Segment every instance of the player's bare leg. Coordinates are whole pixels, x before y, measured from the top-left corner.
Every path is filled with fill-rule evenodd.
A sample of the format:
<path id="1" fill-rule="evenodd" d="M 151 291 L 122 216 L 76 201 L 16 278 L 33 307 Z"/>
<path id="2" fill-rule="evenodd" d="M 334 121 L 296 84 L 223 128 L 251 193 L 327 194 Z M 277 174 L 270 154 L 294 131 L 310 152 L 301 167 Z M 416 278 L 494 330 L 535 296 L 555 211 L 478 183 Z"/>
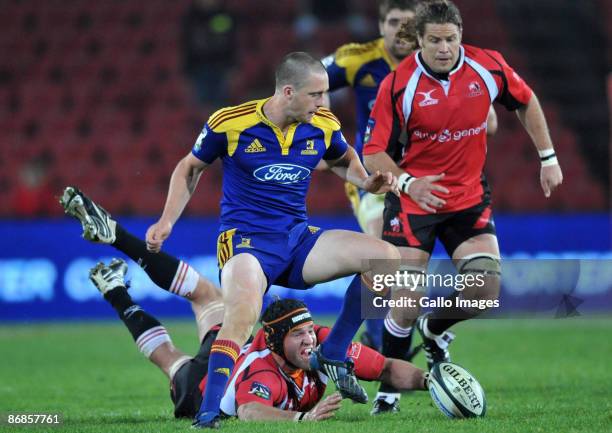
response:
<path id="1" fill-rule="evenodd" d="M 484 309 L 459 307 L 455 304 L 456 300 L 495 300 L 499 297 L 501 271 L 500 264 L 500 254 L 496 236 L 492 234 L 482 234 L 473 237 L 460 244 L 453 253 L 452 259 L 457 268 L 458 274 L 480 276 L 484 284 L 474 284 L 461 291 L 456 291 L 450 298 L 453 302 L 453 306 L 448 308 L 438 308 L 429 314 L 419 317 L 417 327 L 423 338 L 423 346 L 430 366 L 436 362 L 451 360 L 445 344 L 449 339 L 443 336 L 450 335 L 448 329 L 456 323 L 472 318 L 482 313 Z"/>
<path id="2" fill-rule="evenodd" d="M 313 284 L 332 280 L 356 273 L 368 272 L 370 268 L 363 269 L 364 262 L 374 259 L 391 260 L 399 260 L 400 256 L 396 247 L 386 242 L 361 233 L 344 230 L 327 230 L 321 235 L 308 255 L 303 268 L 303 278 L 306 283 Z"/>
<path id="3" fill-rule="evenodd" d="M 220 289 L 214 284 L 200 275 L 195 289 L 190 295 L 186 297 L 190 302 L 196 321 L 199 341 L 201 342 L 210 329 L 214 326 L 222 323 L 224 311 L 224 307 Z"/>
<path id="4" fill-rule="evenodd" d="M 426 383 L 427 377 L 427 373 L 414 365 L 406 361 L 397 359 L 386 358 L 384 368 L 378 380 L 382 383 L 388 384 L 396 389 L 400 391 L 413 390 L 423 390 L 427 389 Z"/>
<path id="5" fill-rule="evenodd" d="M 203 427 L 215 427 L 218 423 L 220 402 L 225 388 L 233 369 L 241 348 L 251 334 L 252 330 L 260 315 L 264 293 L 267 286 L 267 280 L 259 262 L 252 254 L 243 253 L 231 257 L 223 266 L 221 276 L 221 283 L 224 308 L 223 323 L 211 348 L 208 370 L 206 390 L 199 411 L 195 418 L 194 426 Z"/>
<path id="6" fill-rule="evenodd" d="M 363 321 L 361 310 L 361 273 L 372 271 L 369 259 L 383 259 L 395 266 L 399 266 L 399 252 L 391 244 L 364 234 L 341 230 L 329 230 L 321 235 L 306 258 L 302 273 L 304 281 L 309 285 L 357 273 L 346 291 L 342 310 L 328 338 L 311 356 L 311 365 L 321 370 L 331 378 L 342 395 L 360 403 L 366 403 L 368 399 L 364 389 L 358 383 L 352 371 L 351 365 L 343 364 L 348 346 Z M 376 296 L 372 293 L 367 292 L 372 297 Z"/>

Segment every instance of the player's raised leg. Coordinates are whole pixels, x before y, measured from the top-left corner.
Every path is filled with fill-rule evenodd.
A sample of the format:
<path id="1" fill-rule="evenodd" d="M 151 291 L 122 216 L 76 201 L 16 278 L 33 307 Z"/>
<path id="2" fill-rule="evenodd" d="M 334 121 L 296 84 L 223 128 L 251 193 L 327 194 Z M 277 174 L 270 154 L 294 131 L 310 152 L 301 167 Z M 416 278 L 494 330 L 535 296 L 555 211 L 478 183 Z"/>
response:
<path id="1" fill-rule="evenodd" d="M 107 244 L 127 255 L 143 269 L 155 284 L 163 289 L 192 301 L 192 308 L 197 318 L 201 313 L 203 308 L 208 307 L 217 310 L 222 307 L 220 294 L 217 287 L 210 281 L 202 277 L 188 264 L 164 252 L 154 253 L 147 250 L 146 243 L 129 232 L 103 208 L 74 186 L 69 186 L 64 189 L 60 202 L 66 213 L 74 217 L 80 221 L 83 228 L 83 238 L 92 242 Z"/>
<path id="2" fill-rule="evenodd" d="M 201 407 L 195 418 L 194 426 L 213 428 L 218 427 L 220 401 L 239 354 L 242 346 L 251 334 L 253 327 L 257 321 L 261 311 L 263 296 L 267 286 L 267 280 L 259 262 L 252 254 L 243 253 L 231 257 L 223 266 L 221 276 L 222 293 L 225 307 L 222 326 L 212 346 L 209 360 L 207 382 L 206 388 Z"/>
<path id="3" fill-rule="evenodd" d="M 314 284 L 353 274 L 356 274 L 346 291 L 342 309 L 328 338 L 317 351 L 313 352 L 312 362 L 314 367 L 319 368 L 328 373 L 328 369 L 334 370 L 330 375 L 343 395 L 361 403 L 367 402 L 367 396 L 350 371 L 346 372 L 338 369 L 338 361 L 343 361 L 348 347 L 363 321 L 361 310 L 361 274 L 371 270 L 369 260 L 380 259 L 399 262 L 399 253 L 396 248 L 384 241 L 359 233 L 342 230 L 328 230 L 321 235 L 308 255 L 303 268 L 303 279 L 308 284 Z M 371 293 L 372 298 L 376 295 Z"/>
<path id="4" fill-rule="evenodd" d="M 170 378 L 179 365 L 191 359 L 174 346 L 171 339 L 164 326 L 154 317 L 145 311 L 131 299 L 124 281 L 124 277 L 127 270 L 127 265 L 123 260 L 114 259 L 107 266 L 99 262 L 90 272 L 89 277 L 93 284 L 102 294 L 104 298 L 115 310 L 131 334 L 140 352 L 156 365 Z"/>

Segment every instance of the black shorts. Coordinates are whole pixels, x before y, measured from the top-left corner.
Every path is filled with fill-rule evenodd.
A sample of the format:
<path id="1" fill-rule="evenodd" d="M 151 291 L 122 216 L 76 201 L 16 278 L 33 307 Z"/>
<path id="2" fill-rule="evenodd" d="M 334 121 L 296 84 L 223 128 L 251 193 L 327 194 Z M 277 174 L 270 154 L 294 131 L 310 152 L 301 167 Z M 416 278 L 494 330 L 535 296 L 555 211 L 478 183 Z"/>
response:
<path id="1" fill-rule="evenodd" d="M 476 205 L 460 211 L 445 213 L 420 215 L 404 213 L 391 207 L 386 206 L 383 215 L 383 239 L 398 247 L 411 247 L 420 249 L 431 254 L 434 248 L 436 237 L 440 240 L 450 257 L 457 247 L 466 240 L 481 234 L 496 234 L 491 208 L 489 199 Z"/>
<path id="2" fill-rule="evenodd" d="M 199 387 L 201 381 L 207 375 L 209 358 L 212 345 L 215 340 L 218 333 L 218 328 L 207 333 L 202 342 L 199 350 L 196 356 L 182 366 L 175 374 L 171 383 L 171 398 L 174 404 L 174 416 L 177 418 L 185 417 L 194 418 L 200 407 L 202 400 L 202 396 Z"/>

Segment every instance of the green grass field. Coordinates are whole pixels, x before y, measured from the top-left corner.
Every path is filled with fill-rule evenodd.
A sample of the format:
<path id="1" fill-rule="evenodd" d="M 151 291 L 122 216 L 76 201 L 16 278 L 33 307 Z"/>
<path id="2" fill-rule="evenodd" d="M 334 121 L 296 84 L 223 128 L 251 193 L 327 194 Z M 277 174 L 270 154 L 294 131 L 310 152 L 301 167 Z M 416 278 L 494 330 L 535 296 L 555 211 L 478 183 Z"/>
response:
<path id="1" fill-rule="evenodd" d="M 224 422 L 222 429 L 234 432 L 329 431 L 354 433 L 358 431 L 402 432 L 608 432 L 612 431 L 612 319 L 592 319 L 575 318 L 560 320 L 481 320 L 456 326 L 458 338 L 451 348 L 454 360 L 472 372 L 482 384 L 487 396 L 488 410 L 486 418 L 474 420 L 448 420 L 433 406 L 427 392 L 403 395 L 400 414 L 374 418 L 369 416 L 370 405 L 357 405 L 346 401 L 334 420 L 318 424 Z M 187 431 L 190 421 L 173 419 L 167 379 L 138 353 L 127 331 L 120 322 L 96 323 L 77 323 L 0 326 L 0 344 L 2 355 L 0 367 L 0 410 L 6 419 L 6 412 L 58 412 L 64 416 L 64 424 L 57 428 L 1 425 L 0 431 L 133 432 L 158 432 Z M 167 326 L 177 346 L 192 353 L 196 350 L 195 324 L 189 322 L 167 322 Z M 368 384 L 370 398 L 374 396 L 376 384 Z M 415 363 L 425 365 L 420 354 Z"/>

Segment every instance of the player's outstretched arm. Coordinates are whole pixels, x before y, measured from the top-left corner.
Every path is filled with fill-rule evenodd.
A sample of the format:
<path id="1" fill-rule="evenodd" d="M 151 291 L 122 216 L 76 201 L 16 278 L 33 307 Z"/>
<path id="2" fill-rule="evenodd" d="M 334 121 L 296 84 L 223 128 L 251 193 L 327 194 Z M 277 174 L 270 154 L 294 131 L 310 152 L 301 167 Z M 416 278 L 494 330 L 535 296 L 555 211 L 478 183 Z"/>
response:
<path id="1" fill-rule="evenodd" d="M 426 372 L 406 361 L 397 359 L 387 358 L 385 361 L 384 368 L 378 380 L 382 383 L 387 384 L 392 386 L 400 391 L 417 390 L 426 390 Z"/>
<path id="2" fill-rule="evenodd" d="M 539 153 L 542 165 L 540 175 L 540 182 L 545 196 L 550 197 L 552 191 L 558 187 L 563 181 L 563 175 L 555 153 L 544 114 L 538 99 L 534 93 L 528 103 L 517 110 L 517 116 L 530 136 Z"/>
<path id="3" fill-rule="evenodd" d="M 370 193 L 381 194 L 391 191 L 399 195 L 397 188 L 397 179 L 391 171 L 382 171 L 378 170 L 369 176 L 366 170 L 354 149 L 350 145 L 344 155 L 340 159 L 326 161 L 330 169 L 336 174 L 343 179 Z"/>
<path id="4" fill-rule="evenodd" d="M 251 421 L 259 420 L 300 421 L 321 421 L 333 417 L 335 413 L 341 406 L 342 396 L 337 392 L 328 396 L 319 402 L 314 408 L 307 412 L 300 412 L 283 410 L 256 402 L 252 402 L 244 404 L 238 407 L 237 413 L 240 420 Z"/>
<path id="5" fill-rule="evenodd" d="M 207 165 L 190 153 L 179 161 L 171 177 L 168 194 L 162 215 L 159 220 L 148 229 L 146 235 L 147 248 L 153 252 L 159 252 L 164 241 L 168 238 L 175 223 L 182 213 L 196 187 L 200 177 Z"/>

